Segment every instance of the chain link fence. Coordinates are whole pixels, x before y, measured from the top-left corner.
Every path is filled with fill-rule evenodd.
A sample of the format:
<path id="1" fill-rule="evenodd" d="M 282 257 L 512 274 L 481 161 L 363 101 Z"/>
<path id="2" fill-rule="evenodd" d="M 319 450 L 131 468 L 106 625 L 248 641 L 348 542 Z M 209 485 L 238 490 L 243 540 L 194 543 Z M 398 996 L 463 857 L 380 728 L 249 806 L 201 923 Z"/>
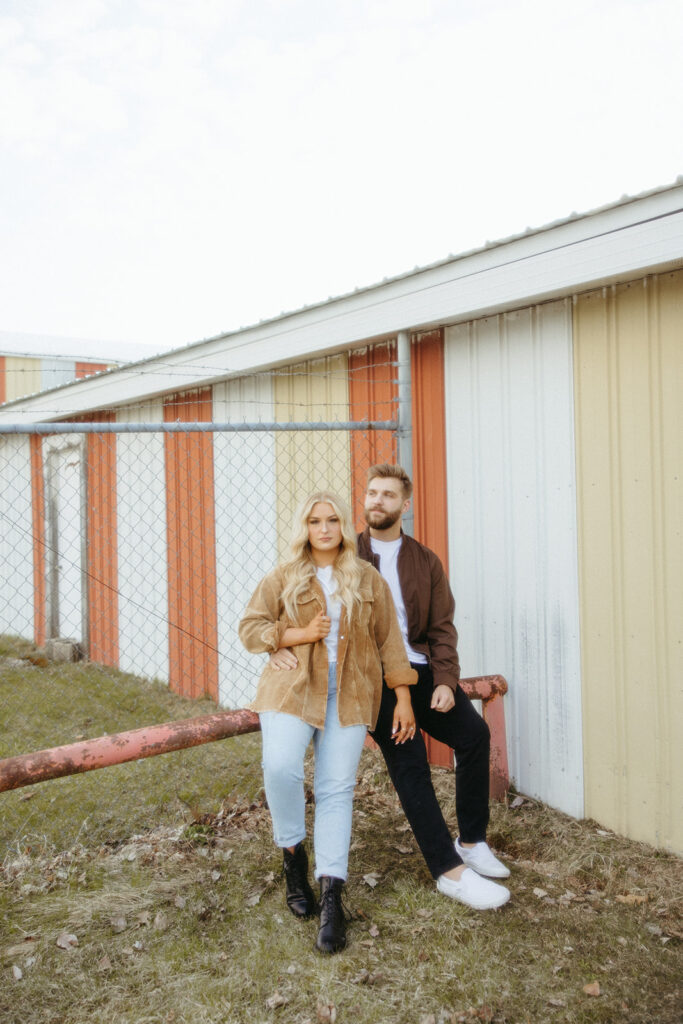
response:
<path id="1" fill-rule="evenodd" d="M 236 634 L 240 616 L 258 581 L 286 552 L 294 511 L 307 492 L 324 487 L 337 492 L 352 505 L 358 528 L 362 527 L 362 493 L 369 464 L 396 458 L 395 423 L 313 422 L 206 422 L 205 410 L 186 398 L 181 415 L 195 420 L 178 423 L 178 402 L 163 410 L 167 422 L 105 422 L 106 416 L 93 417 L 97 422 L 1 429 L 0 454 L 0 759 L 217 710 L 244 708 L 252 698 L 263 660 L 244 651 Z M 125 803 L 129 824 L 145 827 L 151 813 L 177 819 L 197 818 L 209 799 L 253 799 L 260 786 L 260 745 L 256 736 L 244 736 L 189 750 L 0 795 L 6 809 L 5 848 L 55 835 L 46 825 L 50 804 L 62 803 L 62 828 L 71 827 L 73 841 L 86 820 L 102 841 L 115 841 Z"/>

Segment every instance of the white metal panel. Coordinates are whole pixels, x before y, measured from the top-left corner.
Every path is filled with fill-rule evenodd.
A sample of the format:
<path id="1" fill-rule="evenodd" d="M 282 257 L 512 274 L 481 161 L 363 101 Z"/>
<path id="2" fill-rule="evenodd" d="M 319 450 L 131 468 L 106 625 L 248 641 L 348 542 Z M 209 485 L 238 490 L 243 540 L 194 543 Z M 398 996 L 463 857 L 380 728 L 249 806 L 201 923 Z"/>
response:
<path id="1" fill-rule="evenodd" d="M 85 486 L 82 435 L 70 435 L 48 437 L 45 448 L 47 475 L 48 534 L 48 635 L 73 640 L 81 644 L 87 640 L 87 629 L 85 620 L 84 579 L 83 573 L 85 538 Z"/>
<path id="2" fill-rule="evenodd" d="M 45 391 L 56 388 L 75 380 L 76 372 L 74 360 L 68 360 L 57 358 L 42 357 L 41 362 L 41 390 Z"/>
<path id="3" fill-rule="evenodd" d="M 350 348 L 374 338 L 388 337 L 404 330 L 458 322 L 543 301 L 616 280 L 624 280 L 683 262 L 683 184 L 616 205 L 469 253 L 365 289 L 230 334 L 171 351 L 159 357 L 69 386 L 58 396 L 40 396 L 0 409 L 0 421 L 9 423 L 49 419 L 57 405 L 64 415 L 107 407 L 124 399 L 140 401 L 161 391 L 176 390 L 180 378 L 187 389 L 207 386 L 227 374 L 236 375 Z"/>
<path id="4" fill-rule="evenodd" d="M 457 604 L 456 611 L 463 675 L 502 673 L 510 682 L 505 704 L 510 774 L 519 789 L 577 817 L 583 814 L 582 736 L 572 382 L 571 315 L 568 302 L 557 302 L 447 329 L 445 351 L 450 573 Z"/>
<path id="5" fill-rule="evenodd" d="M 32 520 L 32 503 L 30 445 L 29 436 L 15 436 L 0 437 L 0 633 L 6 633 L 32 640 L 34 632 Z"/>
<path id="6" fill-rule="evenodd" d="M 217 594 L 219 653 L 219 702 L 226 707 L 242 707 L 253 698 L 262 660 L 246 652 L 237 635 L 238 623 L 256 584 L 277 563 L 276 482 L 275 440 L 272 433 L 221 433 L 214 434 L 214 482 L 216 517 Z M 216 385 L 213 390 L 213 420 L 225 423 L 273 421 L 272 381 L 268 376 L 244 378 Z"/>
<path id="7" fill-rule="evenodd" d="M 122 670 L 167 682 L 169 678 L 168 575 L 164 445 L 162 433 L 117 434 L 117 499 L 119 594 L 119 663 Z M 163 422 L 163 404 L 159 401 L 119 410 L 117 422 Z"/>

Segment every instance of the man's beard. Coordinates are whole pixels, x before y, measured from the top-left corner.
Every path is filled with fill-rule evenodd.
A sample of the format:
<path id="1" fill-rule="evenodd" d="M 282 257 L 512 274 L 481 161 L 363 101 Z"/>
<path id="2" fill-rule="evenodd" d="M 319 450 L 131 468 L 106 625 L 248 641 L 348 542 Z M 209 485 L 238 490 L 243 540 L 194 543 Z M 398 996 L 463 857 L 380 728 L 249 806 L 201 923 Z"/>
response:
<path id="1" fill-rule="evenodd" d="M 364 513 L 366 522 L 369 526 L 376 530 L 386 530 L 392 527 L 399 519 L 401 515 L 401 509 L 393 513 L 384 513 L 380 510 L 372 509 L 364 509 Z M 374 517 L 372 522 L 370 516 Z"/>

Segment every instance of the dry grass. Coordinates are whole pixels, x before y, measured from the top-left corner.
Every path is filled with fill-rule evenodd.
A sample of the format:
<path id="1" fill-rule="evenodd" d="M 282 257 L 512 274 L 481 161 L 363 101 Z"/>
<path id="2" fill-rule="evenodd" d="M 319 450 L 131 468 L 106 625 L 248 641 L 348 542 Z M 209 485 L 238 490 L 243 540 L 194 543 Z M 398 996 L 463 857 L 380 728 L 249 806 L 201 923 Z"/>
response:
<path id="1" fill-rule="evenodd" d="M 297 922 L 285 909 L 279 855 L 272 845 L 268 812 L 259 800 L 216 799 L 216 751 L 227 744 L 211 744 L 194 752 L 193 787 L 214 794 L 194 817 L 176 797 L 165 773 L 136 788 L 131 802 L 121 781 L 114 832 L 100 829 L 92 808 L 88 828 L 80 828 L 78 796 L 58 806 L 49 795 L 59 783 L 44 783 L 40 821 L 44 842 L 22 839 L 15 825 L 0 879 L 0 1015 L 3 1024 L 219 1024 L 351 1022 L 355 1024 L 450 1024 L 454 1022 L 645 1022 L 673 1024 L 683 1017 L 678 984 L 681 974 L 680 861 L 528 801 L 517 807 L 493 806 L 490 840 L 512 866 L 511 902 L 499 912 L 475 913 L 437 894 L 408 830 L 378 754 L 366 750 L 361 765 L 347 901 L 351 916 L 349 949 L 328 959 L 314 952 L 315 922 Z M 254 746 L 235 755 L 245 784 L 258 791 L 259 758 Z M 434 771 L 443 806 L 453 809 L 452 774 Z M 100 786 L 121 766 L 70 781 Z M 57 943 L 63 933 L 75 935 L 79 945 L 63 950 Z M 232 789 L 228 772 L 223 775 L 224 796 Z M 597 982 L 599 996 L 584 990 Z M 362 876 L 375 874 L 374 888 Z M 70 841 L 59 842 L 60 827 Z"/>

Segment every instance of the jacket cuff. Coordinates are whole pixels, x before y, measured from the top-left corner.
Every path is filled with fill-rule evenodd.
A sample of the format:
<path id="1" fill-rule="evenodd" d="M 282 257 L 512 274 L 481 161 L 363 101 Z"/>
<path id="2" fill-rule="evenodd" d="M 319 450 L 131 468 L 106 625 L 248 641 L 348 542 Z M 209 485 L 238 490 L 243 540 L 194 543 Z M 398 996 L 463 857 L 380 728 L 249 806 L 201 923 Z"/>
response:
<path id="1" fill-rule="evenodd" d="M 401 671 L 386 673 L 384 679 L 388 688 L 393 689 L 398 686 L 405 685 L 412 686 L 417 682 L 418 676 L 417 672 L 412 668 L 407 671 Z"/>

